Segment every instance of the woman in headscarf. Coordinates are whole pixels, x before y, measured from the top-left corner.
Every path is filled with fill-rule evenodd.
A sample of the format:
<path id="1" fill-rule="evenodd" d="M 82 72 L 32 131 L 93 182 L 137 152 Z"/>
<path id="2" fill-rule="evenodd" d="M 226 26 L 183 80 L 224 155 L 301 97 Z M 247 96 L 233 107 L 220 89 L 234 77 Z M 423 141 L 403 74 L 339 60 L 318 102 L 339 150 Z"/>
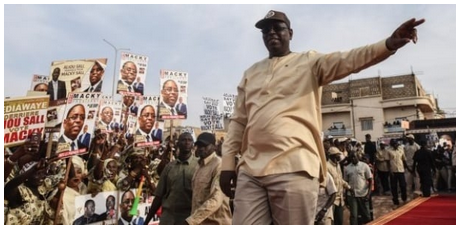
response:
<path id="1" fill-rule="evenodd" d="M 74 156 L 71 158 L 72 166 L 70 167 L 70 171 L 68 175 L 67 185 L 64 191 L 63 198 L 62 224 L 66 225 L 70 225 L 73 223 L 75 216 L 75 198 L 80 195 L 84 195 L 87 194 L 87 187 L 83 181 L 87 174 L 84 161 L 80 156 Z"/>

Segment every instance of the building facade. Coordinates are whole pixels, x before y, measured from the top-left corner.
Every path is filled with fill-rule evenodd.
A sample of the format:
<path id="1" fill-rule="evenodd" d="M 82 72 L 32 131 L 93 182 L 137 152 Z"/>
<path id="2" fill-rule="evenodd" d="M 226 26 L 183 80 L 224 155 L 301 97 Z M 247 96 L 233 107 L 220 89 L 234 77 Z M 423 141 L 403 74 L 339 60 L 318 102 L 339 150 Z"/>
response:
<path id="1" fill-rule="evenodd" d="M 410 121 L 417 120 L 441 118 L 441 116 L 437 114 L 438 110 L 436 99 L 431 95 L 427 94 L 419 81 L 414 74 L 400 75 L 401 76 L 367 78 L 354 80 L 344 83 L 330 84 L 324 87 L 322 93 L 322 111 L 323 131 L 326 136 L 331 135 L 334 137 L 346 137 L 353 138 L 364 141 L 365 134 L 371 134 L 373 140 L 384 137 L 394 138 L 402 136 Z"/>

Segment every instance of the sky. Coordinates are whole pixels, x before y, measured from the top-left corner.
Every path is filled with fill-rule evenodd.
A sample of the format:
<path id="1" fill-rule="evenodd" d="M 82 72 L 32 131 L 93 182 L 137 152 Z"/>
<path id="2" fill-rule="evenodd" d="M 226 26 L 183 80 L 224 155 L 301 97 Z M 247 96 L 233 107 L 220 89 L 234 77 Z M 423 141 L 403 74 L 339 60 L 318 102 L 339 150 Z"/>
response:
<path id="1" fill-rule="evenodd" d="M 105 74 L 103 92 L 111 95 L 113 76 L 118 80 L 118 69 L 114 69 L 115 49 L 102 40 L 107 40 L 119 49 L 128 48 L 131 53 L 148 56 L 149 60 L 146 80 L 145 95 L 159 95 L 159 73 L 161 69 L 189 72 L 188 103 L 188 118 L 182 125 L 200 126 L 199 116 L 203 114 L 203 96 L 222 100 L 224 93 L 234 94 L 245 70 L 254 63 L 267 57 L 268 53 L 263 43 L 261 32 L 253 26 L 272 9 L 285 12 L 290 20 L 294 34 L 290 45 L 293 52 L 315 50 L 322 53 L 347 50 L 386 39 L 401 24 L 411 18 L 425 18 L 426 22 L 418 27 L 418 43 L 407 45 L 385 61 L 338 82 L 347 82 L 349 78 L 354 79 L 380 76 L 384 77 L 408 74 L 414 72 L 426 91 L 438 98 L 440 108 L 447 112 L 447 117 L 456 117 L 456 103 L 454 99 L 456 84 L 456 5 L 290 5 L 182 5 L 176 4 L 166 5 L 4 5 L 4 95 L 12 97 L 24 96 L 29 88 L 33 74 L 49 75 L 52 61 L 103 58 L 109 58 Z"/>

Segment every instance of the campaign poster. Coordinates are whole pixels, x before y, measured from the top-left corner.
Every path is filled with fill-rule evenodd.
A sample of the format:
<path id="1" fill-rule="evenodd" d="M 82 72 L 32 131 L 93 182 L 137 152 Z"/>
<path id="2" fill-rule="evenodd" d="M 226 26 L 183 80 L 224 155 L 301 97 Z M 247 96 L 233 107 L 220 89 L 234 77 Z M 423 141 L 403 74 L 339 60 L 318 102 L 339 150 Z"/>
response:
<path id="1" fill-rule="evenodd" d="M 119 132 L 123 126 L 121 119 L 122 113 L 122 103 L 117 101 L 113 101 L 109 99 L 101 99 L 100 104 L 99 113 L 97 119 L 96 128 L 101 130 L 102 133 L 106 133 Z"/>
<path id="2" fill-rule="evenodd" d="M 102 58 L 98 59 L 67 60 L 65 60 L 52 62 L 48 85 L 48 89 L 47 93 L 50 95 L 51 106 L 64 104 L 61 101 L 66 99 L 69 93 L 74 92 L 100 92 L 103 84 L 104 72 L 107 62 L 107 58 Z"/>
<path id="3" fill-rule="evenodd" d="M 48 86 L 49 76 L 42 75 L 38 75 L 34 74 L 32 78 L 31 86 L 30 90 L 32 91 L 41 92 L 47 93 L 48 89 Z"/>
<path id="4" fill-rule="evenodd" d="M 154 197 L 148 194 L 148 190 L 143 188 L 139 194 L 138 189 L 131 189 L 124 192 L 121 191 L 119 195 L 120 199 L 119 213 L 118 214 L 119 218 L 117 224 L 120 225 L 143 225 L 149 211 L 151 205 L 153 201 Z M 154 216 L 149 224 L 157 225 L 159 220 L 157 216 Z M 139 203 L 138 204 L 135 210 L 135 202 Z"/>
<path id="5" fill-rule="evenodd" d="M 137 127 L 135 133 L 135 146 L 138 147 L 155 146 L 160 144 L 160 140 L 159 137 L 154 136 L 154 130 L 157 125 L 158 120 L 157 119 L 157 112 L 158 112 L 157 108 L 159 101 L 159 95 L 154 95 L 152 96 L 144 96 L 139 99 L 138 104 L 139 104 L 138 108 L 137 121 L 136 125 Z"/>
<path id="6" fill-rule="evenodd" d="M 49 106 L 49 107 L 46 114 L 47 120 L 45 126 L 45 132 L 48 133 L 59 133 L 62 123 L 64 115 L 65 109 L 65 105 L 58 105 L 56 106 Z M 66 103 L 66 102 L 67 101 L 63 102 Z"/>
<path id="7" fill-rule="evenodd" d="M 75 214 L 73 219 L 67 219 L 71 222 L 64 222 L 66 223 L 76 225 L 83 225 L 94 224 L 96 223 L 105 225 L 108 224 L 113 225 L 111 224 L 117 225 L 119 216 L 118 217 L 119 202 L 120 197 L 118 191 L 111 191 L 109 192 L 100 192 L 94 198 L 91 194 L 85 195 L 76 196 L 73 207 L 70 207 L 75 209 Z"/>
<path id="8" fill-rule="evenodd" d="M 220 100 L 207 97 L 203 97 L 204 107 L 204 114 L 207 115 L 218 115 L 219 113 L 219 101 Z"/>
<path id="9" fill-rule="evenodd" d="M 160 121 L 170 119 L 187 119 L 188 89 L 188 72 L 182 72 L 166 70 L 160 70 L 160 96 L 159 113 L 159 117 Z"/>
<path id="10" fill-rule="evenodd" d="M 200 115 L 201 129 L 203 131 L 212 131 L 212 125 L 211 116 L 209 115 Z"/>
<path id="11" fill-rule="evenodd" d="M 235 103 L 236 97 L 237 99 L 237 95 L 224 93 L 223 98 L 223 113 L 226 118 L 230 118 L 234 111 Z"/>
<path id="12" fill-rule="evenodd" d="M 147 73 L 148 57 L 140 55 L 129 53 L 122 52 L 121 54 L 119 74 L 119 79 L 117 85 L 117 93 L 124 95 L 129 95 L 140 96 L 144 95 L 144 91 L 146 84 L 145 82 Z"/>
<path id="13" fill-rule="evenodd" d="M 83 154 L 88 151 L 90 143 L 94 136 L 95 122 L 95 116 L 99 106 L 99 100 L 101 96 L 101 93 L 71 93 L 68 97 L 67 103 L 64 114 L 64 118 L 62 123 L 60 135 L 58 142 L 57 153 L 69 151 L 76 154 Z M 92 115 L 92 117 L 88 116 Z"/>
<path id="14" fill-rule="evenodd" d="M 6 99 L 4 101 L 4 146 L 7 147 L 18 145 L 24 142 L 32 133 L 37 132 L 43 136 L 49 99 L 47 95 L 39 97 L 22 97 Z"/>

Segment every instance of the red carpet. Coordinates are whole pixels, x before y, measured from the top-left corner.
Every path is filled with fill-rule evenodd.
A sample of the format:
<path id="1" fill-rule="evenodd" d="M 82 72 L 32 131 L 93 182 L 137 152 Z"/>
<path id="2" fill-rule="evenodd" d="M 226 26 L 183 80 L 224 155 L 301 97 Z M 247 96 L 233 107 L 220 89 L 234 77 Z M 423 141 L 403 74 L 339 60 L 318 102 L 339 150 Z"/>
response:
<path id="1" fill-rule="evenodd" d="M 418 198 L 387 215 L 380 218 L 370 224 L 396 225 L 452 225 L 456 224 L 456 196 L 449 196 L 441 195 L 428 198 Z"/>

